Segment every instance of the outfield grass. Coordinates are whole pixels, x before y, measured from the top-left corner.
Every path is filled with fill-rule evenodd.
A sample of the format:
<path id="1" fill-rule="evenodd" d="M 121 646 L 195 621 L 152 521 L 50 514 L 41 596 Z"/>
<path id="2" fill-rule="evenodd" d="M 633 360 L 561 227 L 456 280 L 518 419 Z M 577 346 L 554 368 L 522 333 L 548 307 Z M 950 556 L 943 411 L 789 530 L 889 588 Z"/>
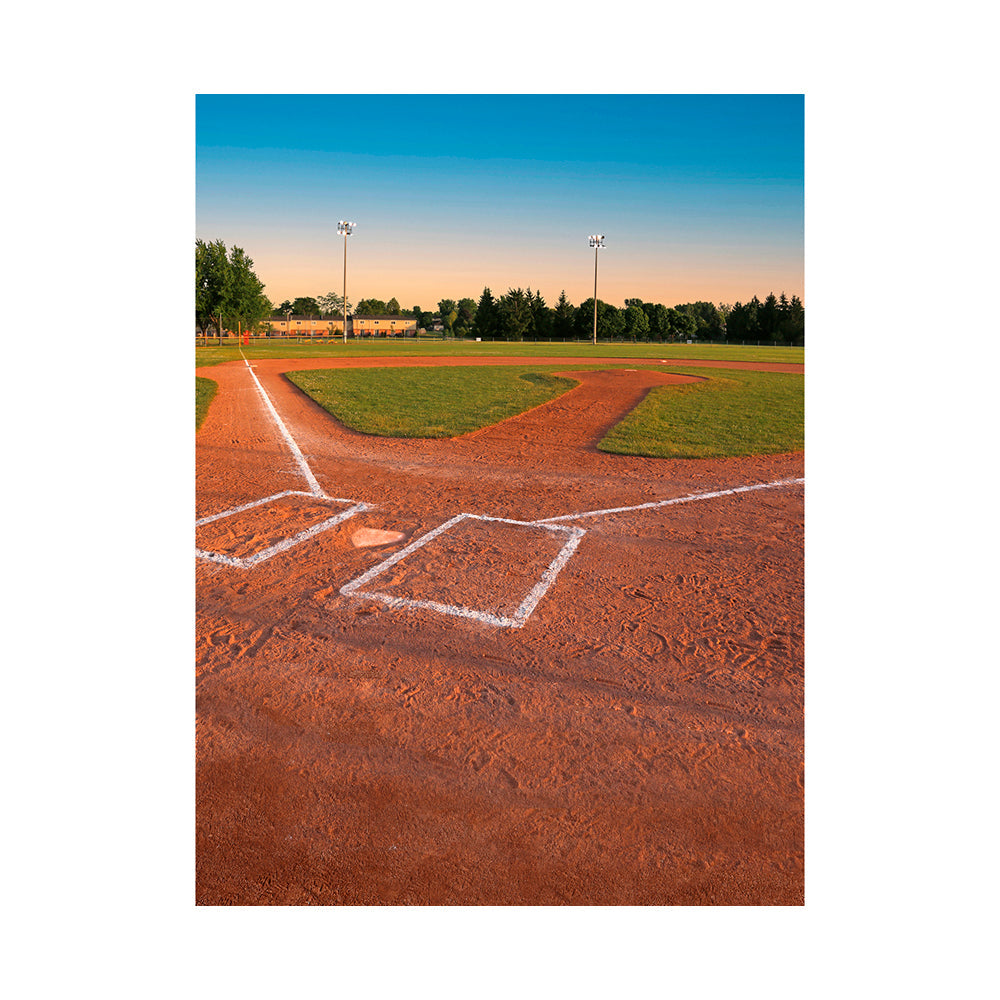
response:
<path id="1" fill-rule="evenodd" d="M 462 368 L 391 368 L 335 369 L 289 372 L 286 377 L 343 423 L 356 430 L 378 436 L 432 438 L 453 437 L 495 424 L 550 400 L 576 385 L 576 381 L 539 372 L 535 368 L 518 366 L 500 367 L 489 366 Z"/>
<path id="2" fill-rule="evenodd" d="M 196 409 L 196 429 L 200 428 L 207 414 L 210 404 L 218 389 L 218 382 L 202 377 L 196 377 L 196 391 L 195 395 Z"/>
<path id="3" fill-rule="evenodd" d="M 529 366 L 494 367 L 467 368 L 410 368 L 330 369 L 289 373 L 287 377 L 337 418 L 355 430 L 379 436 L 440 438 L 457 436 L 496 423 L 552 399 L 576 384 L 572 379 L 549 375 Z M 656 371 L 695 375 L 702 382 L 656 389 L 597 445 L 609 453 L 657 457 L 702 458 L 781 453 L 804 448 L 803 375 L 729 370 L 722 375 L 702 368 L 656 367 Z"/>
<path id="4" fill-rule="evenodd" d="M 804 377 L 800 374 L 727 370 L 724 374 L 710 374 L 705 382 L 678 386 L 665 386 L 654 390 L 597 445 L 601 451 L 619 454 L 676 458 L 710 458 L 783 453 L 802 450 L 804 446 Z M 669 371 L 705 378 L 706 368 L 671 367 Z"/>
<path id="5" fill-rule="evenodd" d="M 431 341 L 409 338 L 396 338 L 389 340 L 335 341 L 325 344 L 296 343 L 277 339 L 257 342 L 247 346 L 199 347 L 195 350 L 196 367 L 204 367 L 245 358 L 256 359 L 436 357 L 447 356 L 474 357 L 519 357 L 546 358 L 581 357 L 635 359 L 709 360 L 798 363 L 804 363 L 804 347 L 744 346 L 701 344 L 592 344 L 588 342 L 507 342 Z"/>

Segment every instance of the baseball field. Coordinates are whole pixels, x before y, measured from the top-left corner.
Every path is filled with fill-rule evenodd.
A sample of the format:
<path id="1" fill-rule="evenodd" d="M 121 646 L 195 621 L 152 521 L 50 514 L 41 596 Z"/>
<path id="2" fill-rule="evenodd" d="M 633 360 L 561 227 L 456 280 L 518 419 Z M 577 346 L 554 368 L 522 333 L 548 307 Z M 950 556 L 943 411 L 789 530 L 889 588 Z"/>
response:
<path id="1" fill-rule="evenodd" d="M 204 905 L 799 905 L 803 904 L 803 536 L 802 353 L 732 348 L 494 345 L 382 345 L 369 351 L 332 344 L 325 347 L 200 348 L 196 482 L 197 903 Z"/>

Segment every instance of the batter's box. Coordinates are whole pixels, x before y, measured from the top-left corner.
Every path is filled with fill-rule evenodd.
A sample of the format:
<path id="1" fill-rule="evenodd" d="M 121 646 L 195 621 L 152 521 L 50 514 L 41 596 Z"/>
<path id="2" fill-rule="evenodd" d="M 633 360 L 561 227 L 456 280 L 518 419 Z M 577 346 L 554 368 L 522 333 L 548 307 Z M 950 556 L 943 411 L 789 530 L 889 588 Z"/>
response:
<path id="1" fill-rule="evenodd" d="M 196 557 L 239 568 L 250 568 L 323 532 L 369 508 L 366 504 L 338 498 L 332 498 L 299 491 L 285 491 L 196 521 Z M 330 512 L 333 505 L 348 507 L 331 517 Z"/>
<path id="2" fill-rule="evenodd" d="M 393 608 L 422 608 L 502 627 L 521 628 L 575 550 L 585 530 L 578 527 L 535 523 L 461 513 L 423 536 L 342 588 L 340 594 L 377 600 Z M 381 578 L 379 590 L 361 589 L 375 578 Z"/>

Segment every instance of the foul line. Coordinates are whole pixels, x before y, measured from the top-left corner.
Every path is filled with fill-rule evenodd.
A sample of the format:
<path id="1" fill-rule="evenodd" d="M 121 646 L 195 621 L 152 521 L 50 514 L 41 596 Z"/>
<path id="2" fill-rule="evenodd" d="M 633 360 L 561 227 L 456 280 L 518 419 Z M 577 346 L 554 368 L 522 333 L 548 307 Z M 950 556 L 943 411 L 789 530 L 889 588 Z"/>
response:
<path id="1" fill-rule="evenodd" d="M 308 483 L 313 495 L 325 497 L 326 495 L 317 481 L 298 446 L 280 418 L 272 402 L 256 376 L 249 362 L 244 355 L 244 362 L 267 408 L 272 416 Z"/>
<path id="2" fill-rule="evenodd" d="M 639 505 L 598 510 L 558 516 L 539 520 L 531 523 L 542 525 L 560 521 L 573 520 L 610 514 L 657 508 L 666 506 L 742 493 L 752 491 L 801 484 L 805 482 L 805 478 L 796 478 L 739 487 L 718 491 L 694 494 L 662 501 L 650 502 Z"/>

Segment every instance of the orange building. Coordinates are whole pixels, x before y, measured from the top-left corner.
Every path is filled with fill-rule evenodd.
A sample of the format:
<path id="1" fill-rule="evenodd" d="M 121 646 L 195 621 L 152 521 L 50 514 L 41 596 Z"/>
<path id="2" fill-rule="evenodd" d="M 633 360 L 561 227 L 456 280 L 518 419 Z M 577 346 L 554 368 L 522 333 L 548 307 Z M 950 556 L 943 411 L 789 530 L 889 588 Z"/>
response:
<path id="1" fill-rule="evenodd" d="M 270 317 L 264 324 L 266 335 L 273 337 L 327 337 L 335 335 L 343 336 L 343 318 L 323 318 L 308 316 L 293 315 L 289 316 L 281 315 Z M 348 329 L 350 330 L 351 320 L 348 316 Z"/>
<path id="2" fill-rule="evenodd" d="M 343 318 L 323 318 L 293 315 L 287 317 L 282 315 L 274 316 L 264 323 L 265 336 L 276 337 L 308 337 L 323 338 L 343 335 Z M 348 336 L 371 337 L 416 336 L 417 324 L 414 317 L 382 315 L 348 315 L 347 320 Z"/>
<path id="3" fill-rule="evenodd" d="M 348 318 L 349 326 L 349 333 L 353 327 L 354 335 L 361 337 L 370 336 L 374 337 L 415 336 L 417 332 L 417 321 L 413 317 L 385 315 L 357 315 Z"/>

